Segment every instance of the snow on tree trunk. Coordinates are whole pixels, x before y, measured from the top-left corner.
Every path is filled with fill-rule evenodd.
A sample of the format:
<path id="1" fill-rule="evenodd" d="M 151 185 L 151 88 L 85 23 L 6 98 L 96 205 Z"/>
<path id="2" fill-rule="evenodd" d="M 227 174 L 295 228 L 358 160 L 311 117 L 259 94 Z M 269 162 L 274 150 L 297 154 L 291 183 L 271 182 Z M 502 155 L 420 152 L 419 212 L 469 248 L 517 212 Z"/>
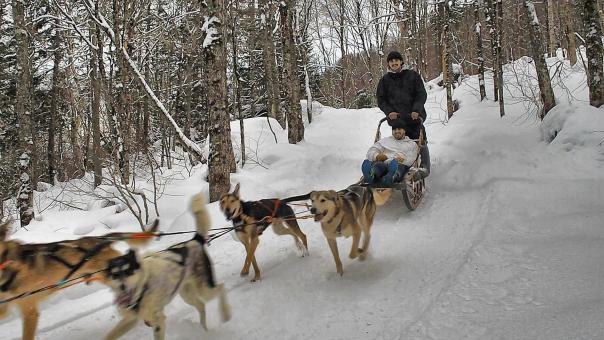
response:
<path id="1" fill-rule="evenodd" d="M 277 73 L 277 68 L 275 47 L 273 30 L 276 23 L 275 16 L 277 12 L 275 4 L 275 0 L 259 0 L 258 3 L 261 20 L 260 18 L 261 29 L 263 32 L 263 61 L 265 72 L 264 78 L 267 88 L 268 116 L 277 120 L 283 129 L 287 128 L 285 118 L 280 109 L 280 90 L 279 77 Z"/>
<path id="2" fill-rule="evenodd" d="M 498 40 L 497 36 L 496 13 L 495 6 L 492 0 L 486 0 L 486 16 L 485 20 L 490 33 L 491 41 L 491 50 L 493 69 L 493 101 L 499 101 L 499 91 L 498 87 L 499 83 L 498 78 L 499 74 L 498 67 L 499 64 L 498 59 L 498 49 L 497 42 Z"/>
<path id="3" fill-rule="evenodd" d="M 25 9 L 30 5 L 23 0 L 13 0 L 13 14 L 15 29 L 15 39 L 17 46 L 17 74 L 15 111 L 17 115 L 19 123 L 19 135 L 21 152 L 19 156 L 20 184 L 16 199 L 19 211 L 21 228 L 27 226 L 34 217 L 33 201 L 32 180 L 33 151 L 34 147 L 33 132 L 31 113 L 31 78 L 29 60 L 29 42 L 27 28 L 25 20 Z"/>
<path id="4" fill-rule="evenodd" d="M 302 117 L 300 102 L 299 86 L 297 60 L 297 49 L 295 43 L 293 28 L 294 8 L 292 0 L 283 0 L 280 5 L 280 15 L 283 50 L 283 65 L 284 79 L 287 84 L 285 87 L 286 97 L 286 110 L 288 129 L 288 140 L 290 144 L 295 144 L 303 140 L 304 136 L 304 127 Z"/>
<path id="5" fill-rule="evenodd" d="M 540 95 L 542 100 L 543 108 L 539 114 L 539 118 L 543 119 L 550 110 L 556 105 L 549 74 L 543 51 L 542 36 L 540 26 L 533 2 L 532 0 L 523 0 L 525 8 L 527 12 L 527 18 L 530 29 L 530 37 L 532 49 L 532 54 L 536 69 L 540 91 Z"/>
<path id="6" fill-rule="evenodd" d="M 227 102 L 228 95 L 227 88 L 227 64 L 225 15 L 226 9 L 225 0 L 206 0 L 201 9 L 205 20 L 202 27 L 203 35 L 203 43 L 206 66 L 208 70 L 208 95 L 210 115 L 209 137 L 210 147 L 210 153 L 208 158 L 210 195 L 210 201 L 215 201 L 230 190 L 230 172 L 234 172 L 236 168 L 232 146 L 231 137 L 230 120 Z"/>
<path id="7" fill-rule="evenodd" d="M 598 4 L 596 0 L 582 0 L 582 14 L 586 35 L 585 39 L 586 49 L 586 53 L 588 64 L 588 77 L 590 105 L 600 107 L 604 102 L 604 81 L 603 58 L 602 29 L 598 12 Z"/>
<path id="8" fill-rule="evenodd" d="M 474 6 L 475 23 L 475 27 L 474 31 L 476 38 L 477 60 L 479 67 L 478 80 L 479 78 L 479 89 L 480 93 L 481 101 L 486 97 L 486 91 L 484 77 L 484 70 L 485 72 L 484 63 L 484 59 L 482 37 L 482 29 L 481 25 L 480 16 L 481 1 L 476 0 Z"/>

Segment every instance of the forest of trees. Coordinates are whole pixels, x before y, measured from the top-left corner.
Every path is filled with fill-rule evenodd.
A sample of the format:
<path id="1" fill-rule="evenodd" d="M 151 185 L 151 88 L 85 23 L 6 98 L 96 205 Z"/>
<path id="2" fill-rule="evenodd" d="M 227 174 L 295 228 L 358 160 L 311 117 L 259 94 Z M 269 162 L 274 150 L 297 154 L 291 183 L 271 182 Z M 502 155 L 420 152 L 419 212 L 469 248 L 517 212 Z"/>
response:
<path id="1" fill-rule="evenodd" d="M 603 13 L 599 0 L 193 0 L 0 0 L 0 203 L 0 220 L 10 215 L 18 218 L 25 227 L 36 213 L 32 194 L 46 183 L 89 177 L 92 188 L 108 182 L 126 197 L 143 195 L 135 190 L 134 175 L 153 177 L 154 170 L 185 160 L 190 165 L 207 162 L 211 201 L 229 189 L 230 175 L 247 160 L 242 137 L 241 150 L 232 149 L 230 122 L 260 116 L 275 118 L 273 129 L 287 129 L 289 143 L 299 143 L 304 137 L 304 125 L 312 122 L 312 101 L 343 108 L 375 107 L 375 86 L 385 70 L 384 56 L 395 48 L 403 53 L 406 66 L 419 72 L 426 81 L 440 76 L 447 93 L 446 110 L 450 119 L 457 107 L 452 97 L 460 74 L 479 75 L 476 93 L 481 99 L 499 101 L 500 115 L 505 115 L 503 65 L 526 55 L 534 59 L 539 86 L 534 116 L 541 119 L 556 105 L 545 57 L 561 52 L 573 64 L 580 63 L 587 71 L 591 106 L 604 104 L 604 81 L 602 35 Z M 484 73 L 492 74 L 495 81 L 490 89 L 484 85 Z M 301 107 L 300 99 L 310 103 Z"/>

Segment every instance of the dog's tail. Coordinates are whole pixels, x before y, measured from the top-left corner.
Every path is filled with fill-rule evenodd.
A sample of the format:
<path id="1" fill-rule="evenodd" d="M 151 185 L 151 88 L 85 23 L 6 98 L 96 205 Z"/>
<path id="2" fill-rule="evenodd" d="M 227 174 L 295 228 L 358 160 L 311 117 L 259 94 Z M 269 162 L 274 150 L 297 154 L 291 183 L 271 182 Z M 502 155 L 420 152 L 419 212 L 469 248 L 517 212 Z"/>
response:
<path id="1" fill-rule="evenodd" d="M 373 188 L 372 191 L 374 201 L 377 206 L 381 206 L 385 204 L 390 198 L 392 194 L 392 189 L 388 188 Z"/>
<path id="2" fill-rule="evenodd" d="M 191 203 L 191 211 L 195 217 L 196 225 L 197 232 L 203 236 L 207 236 L 208 233 L 211 226 L 211 221 L 207 207 L 207 202 L 204 196 L 200 193 L 193 196 Z"/>

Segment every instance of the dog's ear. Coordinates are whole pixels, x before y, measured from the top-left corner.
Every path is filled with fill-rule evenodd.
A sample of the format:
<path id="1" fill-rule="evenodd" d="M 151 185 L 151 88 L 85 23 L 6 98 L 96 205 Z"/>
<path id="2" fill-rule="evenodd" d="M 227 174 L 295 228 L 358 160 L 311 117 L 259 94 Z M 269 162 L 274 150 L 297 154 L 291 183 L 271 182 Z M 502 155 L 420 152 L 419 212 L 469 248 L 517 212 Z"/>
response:
<path id="1" fill-rule="evenodd" d="M 0 223 L 0 241 L 5 241 L 9 231 L 9 227 L 11 223 L 9 219 L 8 221 L 7 221 Z"/>
<path id="2" fill-rule="evenodd" d="M 240 182 L 239 184 L 238 182 L 234 189 L 232 193 L 232 195 L 237 196 L 235 197 L 239 198 Z"/>
<path id="3" fill-rule="evenodd" d="M 331 200 L 335 201 L 337 198 L 337 192 L 334 190 L 329 190 L 329 196 L 328 196 Z"/>

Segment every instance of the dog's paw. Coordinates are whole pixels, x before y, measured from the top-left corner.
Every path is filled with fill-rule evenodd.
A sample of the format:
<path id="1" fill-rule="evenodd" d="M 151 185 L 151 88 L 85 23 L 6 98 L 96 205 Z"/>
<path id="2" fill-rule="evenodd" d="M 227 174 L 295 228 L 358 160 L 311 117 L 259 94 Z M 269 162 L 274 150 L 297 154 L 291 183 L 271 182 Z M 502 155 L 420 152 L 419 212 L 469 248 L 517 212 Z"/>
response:
<path id="1" fill-rule="evenodd" d="M 352 252 L 349 254 L 349 258 L 351 259 L 354 259 L 358 257 L 359 255 L 359 253 L 355 251 L 356 252 Z"/>
<path id="2" fill-rule="evenodd" d="M 221 310 L 221 318 L 222 322 L 228 322 L 232 317 L 232 315 L 230 305 L 226 304 Z"/>
<path id="3" fill-rule="evenodd" d="M 262 278 L 258 275 L 257 275 L 251 280 L 249 281 L 253 283 L 260 281 L 261 279 Z"/>
<path id="4" fill-rule="evenodd" d="M 366 252 L 364 252 L 360 254 L 359 259 L 361 261 L 365 261 L 367 258 L 368 253 Z"/>
<path id="5" fill-rule="evenodd" d="M 243 270 L 240 272 L 240 276 L 243 277 L 247 276 L 249 275 L 249 271 Z"/>

